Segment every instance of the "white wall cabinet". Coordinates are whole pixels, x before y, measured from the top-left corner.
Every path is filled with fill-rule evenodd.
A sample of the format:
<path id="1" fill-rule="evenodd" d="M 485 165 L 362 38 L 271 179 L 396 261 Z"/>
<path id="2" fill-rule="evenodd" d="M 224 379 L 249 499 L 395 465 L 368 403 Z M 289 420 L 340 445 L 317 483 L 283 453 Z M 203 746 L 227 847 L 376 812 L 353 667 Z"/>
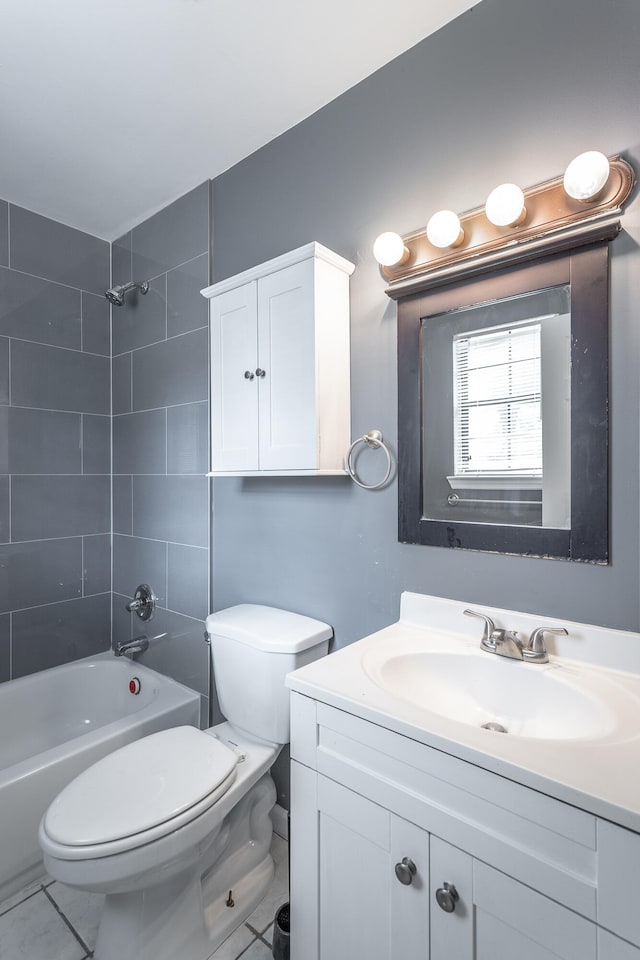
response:
<path id="1" fill-rule="evenodd" d="M 292 693 L 291 872 L 292 960 L 489 960 L 640 960 L 640 942 L 635 911 L 625 909 L 637 895 L 639 888 L 625 884 L 636 876 L 635 835 L 567 804 L 311 698 Z M 397 879 L 396 866 L 408 858 L 416 866 L 409 885 Z M 616 843 L 628 849 L 629 864 L 612 871 Z M 625 885 L 621 900 L 615 893 Z"/>
<path id="2" fill-rule="evenodd" d="M 350 374 L 349 277 L 355 266 L 319 244 L 313 243 L 203 290 L 210 303 L 211 353 L 211 471 L 213 475 L 309 475 L 345 473 L 344 460 L 350 441 Z"/>

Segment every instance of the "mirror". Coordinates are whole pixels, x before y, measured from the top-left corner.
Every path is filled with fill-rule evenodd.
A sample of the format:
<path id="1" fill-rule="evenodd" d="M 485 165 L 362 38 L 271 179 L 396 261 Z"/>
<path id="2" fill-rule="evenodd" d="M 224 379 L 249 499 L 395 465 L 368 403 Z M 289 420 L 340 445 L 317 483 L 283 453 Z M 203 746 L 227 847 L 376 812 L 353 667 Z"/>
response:
<path id="1" fill-rule="evenodd" d="M 603 563 L 608 559 L 607 504 L 607 412 L 608 244 L 600 243 L 577 250 L 399 300 L 399 539 L 403 542 L 561 558 Z"/>

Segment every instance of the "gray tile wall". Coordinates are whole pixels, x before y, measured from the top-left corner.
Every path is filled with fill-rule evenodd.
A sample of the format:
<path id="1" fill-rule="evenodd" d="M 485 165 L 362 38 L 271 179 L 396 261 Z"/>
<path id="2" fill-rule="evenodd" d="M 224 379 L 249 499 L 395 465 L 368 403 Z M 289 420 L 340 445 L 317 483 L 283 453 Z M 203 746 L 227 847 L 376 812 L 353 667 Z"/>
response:
<path id="1" fill-rule="evenodd" d="M 111 634 L 110 377 L 110 309 L 103 295 L 110 279 L 109 243 L 0 200 L 0 681 L 18 677 L 108 648 Z"/>
<path id="2" fill-rule="evenodd" d="M 208 328 L 207 303 L 198 292 L 209 283 L 209 186 L 206 182 L 133 229 L 112 245 L 112 283 L 122 283 L 132 279 L 150 281 L 149 294 L 132 296 L 122 307 L 112 307 L 113 471 L 113 641 L 145 633 L 152 641 L 141 661 L 207 695 L 208 671 L 207 648 L 203 640 L 204 620 L 209 609 L 209 482 L 205 476 L 208 466 Z M 159 599 L 154 619 L 146 624 L 124 610 L 124 605 L 141 581 L 150 584 Z"/>

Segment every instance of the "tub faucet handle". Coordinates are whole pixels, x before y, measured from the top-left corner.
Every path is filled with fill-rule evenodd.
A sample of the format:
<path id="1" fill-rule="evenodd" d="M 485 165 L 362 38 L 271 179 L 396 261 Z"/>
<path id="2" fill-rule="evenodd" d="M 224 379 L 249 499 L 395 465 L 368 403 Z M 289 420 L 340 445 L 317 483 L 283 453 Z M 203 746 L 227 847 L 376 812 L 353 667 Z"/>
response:
<path id="1" fill-rule="evenodd" d="M 133 599 L 126 603 L 126 608 L 128 612 L 135 612 L 140 619 L 147 621 L 152 618 L 156 602 L 156 598 L 151 588 L 146 584 L 140 584 L 136 590 Z"/>

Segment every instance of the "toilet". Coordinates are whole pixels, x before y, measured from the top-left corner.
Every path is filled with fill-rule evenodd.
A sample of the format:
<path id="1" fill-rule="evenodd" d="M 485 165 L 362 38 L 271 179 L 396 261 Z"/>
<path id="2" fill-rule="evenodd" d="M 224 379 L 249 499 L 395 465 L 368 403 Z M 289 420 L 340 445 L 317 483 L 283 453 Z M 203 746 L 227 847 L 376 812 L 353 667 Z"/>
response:
<path id="1" fill-rule="evenodd" d="M 326 624 L 297 614 L 260 605 L 243 604 L 209 615 L 207 625 L 217 692 L 225 722 L 203 731 L 186 726 L 160 731 L 114 751 L 78 776 L 53 801 L 40 823 L 39 836 L 46 869 L 53 878 L 79 889 L 106 895 L 94 955 L 99 960 L 205 960 L 234 929 L 247 919 L 266 892 L 275 870 L 270 852 L 272 832 L 270 813 L 277 796 L 269 770 L 289 736 L 289 695 L 284 682 L 287 673 L 326 654 L 333 629 Z"/>

